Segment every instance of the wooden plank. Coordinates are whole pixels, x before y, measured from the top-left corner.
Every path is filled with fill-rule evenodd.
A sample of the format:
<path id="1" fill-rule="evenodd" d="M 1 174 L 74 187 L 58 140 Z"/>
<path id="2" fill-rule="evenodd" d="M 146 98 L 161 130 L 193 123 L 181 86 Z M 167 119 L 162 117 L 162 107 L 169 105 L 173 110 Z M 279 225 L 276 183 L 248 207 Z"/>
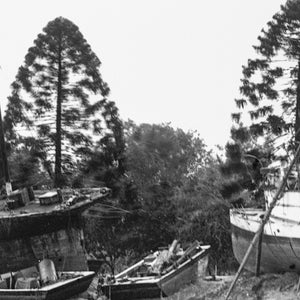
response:
<path id="1" fill-rule="evenodd" d="M 136 269 L 144 263 L 144 260 L 142 260 L 138 262 L 132 266 L 120 273 L 115 276 L 115 279 L 121 278 L 127 275 L 127 274 L 135 269 Z"/>
<path id="2" fill-rule="evenodd" d="M 255 271 L 256 277 L 258 277 L 260 276 L 260 269 L 261 259 L 262 243 L 263 232 L 261 232 L 259 238 L 257 248 L 256 266 L 256 273 Z"/>

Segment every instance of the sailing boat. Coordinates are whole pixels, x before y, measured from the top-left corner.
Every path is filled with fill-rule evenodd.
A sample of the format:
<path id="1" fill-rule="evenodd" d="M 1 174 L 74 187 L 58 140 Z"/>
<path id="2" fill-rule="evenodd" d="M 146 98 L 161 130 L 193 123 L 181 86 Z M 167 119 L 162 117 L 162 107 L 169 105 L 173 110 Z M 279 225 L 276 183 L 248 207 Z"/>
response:
<path id="1" fill-rule="evenodd" d="M 266 178 L 264 194 L 266 203 L 266 210 L 245 208 L 241 209 L 230 209 L 230 218 L 232 233 L 232 243 L 234 254 L 240 265 L 255 235 L 259 230 L 266 213 L 270 208 L 272 203 L 275 198 L 276 189 L 285 178 L 285 183 L 280 193 L 277 201 L 274 201 L 275 206 L 271 208 L 272 211 L 268 219 L 263 227 L 263 231 L 261 237 L 261 247 L 256 247 L 249 255 L 244 267 L 252 272 L 256 272 L 258 255 L 261 255 L 260 260 L 260 270 L 265 273 L 272 272 L 292 271 L 295 272 L 300 272 L 300 191 L 295 189 L 298 177 L 296 171 L 291 168 L 290 172 L 283 179 L 286 168 L 285 162 L 276 162 L 261 171 L 266 174 Z"/>
<path id="2" fill-rule="evenodd" d="M 82 212 L 91 206 L 109 196 L 111 191 L 107 188 L 101 188 L 70 190 L 35 191 L 29 194 L 26 189 L 19 191 L 11 191 L 7 162 L 5 152 L 2 124 L 0 119 L 0 125 L 1 156 L 4 167 L 7 197 L 0 201 L 0 299 L 64 299 L 85 291 L 93 279 L 94 272 L 89 272 L 84 247 L 80 216 Z"/>

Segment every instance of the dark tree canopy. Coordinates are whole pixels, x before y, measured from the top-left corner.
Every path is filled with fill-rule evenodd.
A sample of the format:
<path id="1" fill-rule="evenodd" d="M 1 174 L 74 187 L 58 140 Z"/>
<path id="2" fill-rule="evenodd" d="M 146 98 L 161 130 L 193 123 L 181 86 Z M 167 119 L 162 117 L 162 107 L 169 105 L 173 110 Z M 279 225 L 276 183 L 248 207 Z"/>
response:
<path id="1" fill-rule="evenodd" d="M 263 177 L 260 171 L 261 168 L 269 163 L 270 153 L 270 148 L 249 141 L 249 132 L 246 127 L 241 127 L 237 130 L 233 130 L 232 133 L 233 142 L 228 142 L 225 148 L 226 152 L 226 161 L 220 164 L 220 170 L 223 176 L 223 181 L 220 187 L 220 191 L 223 197 L 232 205 L 255 206 L 261 206 L 264 204 L 263 195 L 263 187 L 261 184 L 263 181 Z"/>
<path id="2" fill-rule="evenodd" d="M 300 142 L 300 1 L 288 0 L 278 13 L 274 15 L 272 19 L 262 31 L 258 39 L 258 45 L 253 47 L 257 53 L 257 57 L 249 59 L 247 65 L 243 67 L 243 75 L 240 88 L 241 98 L 235 100 L 237 107 L 241 110 L 248 110 L 252 125 L 248 126 L 243 125 L 242 121 L 241 112 L 233 113 L 232 117 L 239 125 L 232 128 L 231 135 L 233 141 L 227 145 L 227 161 L 222 167 L 222 171 L 228 180 L 222 189 L 223 196 L 228 198 L 244 190 L 256 191 L 258 196 L 256 200 L 261 200 L 263 178 L 258 169 L 269 164 L 272 159 L 288 154 L 295 149 L 295 142 Z"/>
<path id="3" fill-rule="evenodd" d="M 19 69 L 15 80 L 12 84 L 12 92 L 9 100 L 5 118 L 8 141 L 18 143 L 28 137 L 28 130 L 30 130 L 30 137 L 35 137 L 44 143 L 44 149 L 47 154 L 46 159 L 48 163 L 55 161 L 55 170 L 54 183 L 57 187 L 63 184 L 63 173 L 71 170 L 75 162 L 93 146 L 97 135 L 102 137 L 108 133 L 114 136 L 121 135 L 116 130 L 121 130 L 117 110 L 114 104 L 106 98 L 110 92 L 108 86 L 102 79 L 99 71 L 100 61 L 75 24 L 63 17 L 59 17 L 48 23 L 26 54 L 24 63 Z"/>
<path id="4" fill-rule="evenodd" d="M 207 150 L 206 146 L 201 138 L 192 132 L 187 133 L 180 129 L 175 130 L 167 124 L 152 124 L 142 124 L 138 126 L 128 123 L 127 128 L 130 134 L 127 140 L 127 148 L 126 155 L 128 168 L 133 179 L 142 186 L 146 184 L 159 184 L 166 181 L 173 186 L 182 185 L 182 180 L 196 173 L 197 168 L 203 167 L 208 163 L 211 158 L 211 152 Z"/>
<path id="5" fill-rule="evenodd" d="M 241 80 L 242 84 L 240 90 L 242 98 L 236 100 L 237 107 L 241 109 L 248 109 L 253 123 L 250 127 L 250 133 L 254 136 L 262 136 L 268 134 L 273 136 L 279 136 L 285 133 L 289 133 L 295 135 L 295 140 L 300 141 L 300 43 L 300 1 L 290 0 L 283 7 L 282 5 L 280 12 L 276 13 L 258 38 L 259 44 L 253 48 L 257 51 L 258 57 L 253 59 L 249 59 L 247 65 L 243 67 L 243 77 Z M 233 119 L 239 122 L 241 117 L 240 113 L 232 114 Z"/>

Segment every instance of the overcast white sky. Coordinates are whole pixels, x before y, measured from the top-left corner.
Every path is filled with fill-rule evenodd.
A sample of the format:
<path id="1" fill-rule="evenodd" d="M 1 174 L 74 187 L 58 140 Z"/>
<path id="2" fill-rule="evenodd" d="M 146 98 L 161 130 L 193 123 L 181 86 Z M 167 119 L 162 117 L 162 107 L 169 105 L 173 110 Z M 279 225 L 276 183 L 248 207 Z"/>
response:
<path id="1" fill-rule="evenodd" d="M 231 122 L 231 114 L 235 109 L 234 100 L 238 95 L 242 66 L 255 53 L 252 49 L 262 28 L 279 9 L 284 0 L 145 0 L 43 0 L 12 0 L 0 2 L 0 36 L 1 40 L 0 55 L 0 100 L 3 111 L 6 104 L 6 99 L 10 92 L 9 87 L 22 63 L 29 47 L 33 45 L 33 41 L 46 25 L 50 21 L 59 16 L 67 18 L 76 24 L 102 62 L 101 74 L 112 90 L 110 99 L 115 101 L 123 119 L 131 119 L 138 123 L 155 123 L 170 122 L 175 127 L 179 127 L 185 130 L 197 130 L 208 146 L 212 147 L 216 144 L 224 146 L 229 137 Z"/>

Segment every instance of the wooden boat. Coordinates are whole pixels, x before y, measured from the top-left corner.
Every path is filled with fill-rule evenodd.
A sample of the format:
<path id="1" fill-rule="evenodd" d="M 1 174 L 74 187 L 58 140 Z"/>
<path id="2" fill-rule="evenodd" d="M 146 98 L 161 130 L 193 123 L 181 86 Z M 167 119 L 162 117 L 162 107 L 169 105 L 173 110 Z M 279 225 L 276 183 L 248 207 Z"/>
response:
<path id="1" fill-rule="evenodd" d="M 92 188 L 56 190 L 47 190 L 34 191 L 30 188 L 13 191 L 9 176 L 2 124 L 1 113 L 0 109 L 0 161 L 3 167 L 3 174 L 5 182 L 5 192 L 0 186 L 0 299 L 39 300 L 43 299 L 56 300 L 64 300 L 87 290 L 93 278 L 95 273 L 88 271 L 87 259 L 84 247 L 81 214 L 95 204 L 100 202 L 110 195 L 110 188 Z M 45 275 L 50 269 L 54 274 L 50 279 Z M 40 267 L 46 261 L 50 262 L 49 266 Z M 39 264 L 39 271 L 35 268 Z"/>
<path id="2" fill-rule="evenodd" d="M 264 229 L 262 238 L 261 259 L 261 263 L 260 267 L 262 272 L 266 273 L 271 272 L 294 271 L 300 272 L 300 224 L 286 219 L 282 219 L 271 216 Z M 232 210 L 230 214 L 230 218 L 232 231 L 232 242 L 234 254 L 240 264 L 261 222 L 261 217 L 264 213 L 264 211 L 252 210 L 247 210 L 242 211 Z M 246 263 L 245 268 L 252 272 L 255 272 L 256 265 L 257 249 L 256 247 L 251 253 Z"/>
<path id="3" fill-rule="evenodd" d="M 208 262 L 208 255 L 210 246 L 200 246 L 198 242 L 196 242 L 181 255 L 174 264 L 165 269 L 161 274 L 155 275 L 141 276 L 145 269 L 148 268 L 159 254 L 159 251 L 152 255 L 148 256 L 136 264 L 115 276 L 115 281 L 111 283 L 104 283 L 101 288 L 104 294 L 111 300 L 127 300 L 156 298 L 165 297 L 174 294 L 186 285 L 196 282 L 201 275 L 205 276 L 206 269 Z"/>
<path id="4" fill-rule="evenodd" d="M 109 195 L 109 189 L 103 188 L 87 189 L 74 191 L 66 190 L 61 193 L 65 197 L 63 201 L 41 205 L 41 199 L 45 200 L 44 194 L 51 197 L 57 193 L 51 192 L 39 191 L 34 195 L 34 199 L 18 207 L 11 209 L 0 209 L 0 299 L 6 300 L 11 299 L 27 300 L 58 299 L 64 300 L 87 290 L 95 274 L 96 273 L 88 271 L 86 254 L 82 243 L 83 235 L 80 225 L 80 216 L 82 212 Z M 45 257 L 49 257 L 58 272 L 59 277 L 50 284 L 45 284 L 38 288 L 37 280 L 29 274 L 28 270 L 33 269 L 39 274 L 35 266 Z M 22 274 L 22 281 L 32 280 L 36 283 L 33 287 L 29 285 L 22 287 L 16 285 L 18 274 Z M 7 200 L 0 203 L 6 206 Z"/>
<path id="5" fill-rule="evenodd" d="M 58 271 L 88 271 L 88 266 L 85 251 L 82 242 L 84 238 L 81 226 L 81 215 L 84 210 L 106 198 L 110 193 L 109 189 L 103 188 L 98 188 L 80 192 L 79 200 L 72 203 L 68 202 L 69 197 L 66 196 L 64 202 L 45 205 L 40 205 L 39 197 L 42 192 L 36 194 L 33 200 L 29 201 L 22 206 L 12 209 L 7 209 L 6 206 L 7 201 L 0 201 L 0 275 L 7 272 L 14 272 L 34 265 L 45 257 L 52 259 Z M 69 191 L 61 191 L 67 195 Z"/>
<path id="6" fill-rule="evenodd" d="M 22 289 L 6 289 L 0 288 L 0 299 L 3 300 L 64 300 L 81 293 L 87 290 L 94 276 L 94 272 L 85 271 L 87 272 L 68 272 L 60 273 L 60 277 L 66 279 L 61 279 L 51 284 L 48 284 L 40 288 Z"/>
<path id="7" fill-rule="evenodd" d="M 300 191 L 293 189 L 295 176 L 291 176 L 286 188 L 280 199 L 277 202 L 265 226 L 263 231 L 261 249 L 260 270 L 265 273 L 272 272 L 294 271 L 299 273 L 300 269 Z M 263 217 L 266 211 L 261 209 L 232 209 L 230 212 L 230 218 L 232 233 L 232 244 L 234 254 L 239 263 L 241 263 L 250 244 L 261 223 Z M 283 173 L 279 165 L 277 168 L 273 167 L 274 170 L 268 174 L 265 191 L 266 209 L 269 207 L 275 193 L 276 184 L 283 178 L 278 178 L 278 174 Z M 256 260 L 258 248 L 256 247 L 251 253 L 244 267 L 252 272 L 256 272 Z"/>

